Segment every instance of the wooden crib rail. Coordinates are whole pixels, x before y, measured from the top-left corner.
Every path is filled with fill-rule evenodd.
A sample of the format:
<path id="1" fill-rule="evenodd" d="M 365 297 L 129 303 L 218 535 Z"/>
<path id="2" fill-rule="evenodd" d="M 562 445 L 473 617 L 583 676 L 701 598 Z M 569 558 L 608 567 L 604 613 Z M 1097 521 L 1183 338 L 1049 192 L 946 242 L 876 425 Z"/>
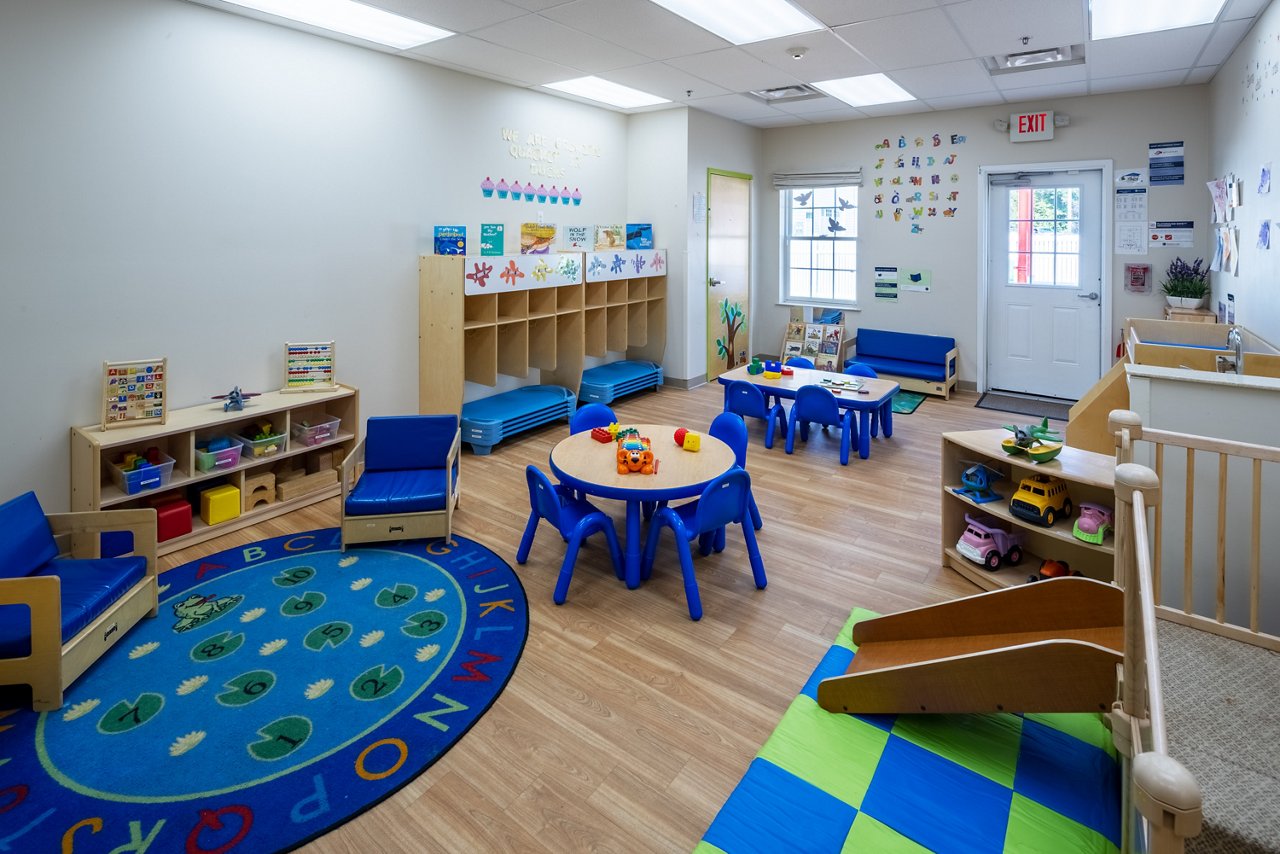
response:
<path id="1" fill-rule="evenodd" d="M 1156 633 L 1156 613 L 1147 523 L 1147 506 L 1160 507 L 1160 481 L 1154 470 L 1125 461 L 1117 465 L 1115 475 L 1116 579 L 1124 587 L 1124 662 L 1121 666 L 1119 698 L 1112 710 L 1113 737 L 1118 750 L 1129 760 L 1126 764 L 1132 783 L 1125 786 L 1124 851 L 1181 854 L 1185 839 L 1196 836 L 1202 827 L 1201 792 L 1192 774 L 1168 754 Z"/>
<path id="2" fill-rule="evenodd" d="M 1280 463 L 1280 447 L 1268 446 L 1147 428 L 1133 411 L 1117 410 L 1111 413 L 1110 424 L 1116 439 L 1117 463 L 1133 462 L 1136 442 L 1149 443 L 1149 454 L 1156 474 L 1163 480 L 1167 477 L 1166 460 L 1174 456 L 1165 449 L 1182 449 L 1185 454 L 1185 487 L 1182 511 L 1162 505 L 1155 507 L 1152 556 L 1154 561 L 1153 596 L 1161 603 L 1162 578 L 1176 578 L 1176 567 L 1166 567 L 1162 557 L 1165 525 L 1182 526 L 1181 607 L 1157 604 L 1158 615 L 1177 623 L 1280 652 L 1280 636 L 1262 631 L 1260 624 L 1262 573 L 1262 535 L 1263 463 Z M 1228 556 L 1239 562 L 1239 557 L 1229 553 L 1229 548 L 1241 548 L 1230 542 L 1227 534 L 1228 514 L 1228 467 L 1233 458 L 1247 462 L 1250 482 L 1249 534 L 1247 538 L 1248 615 L 1246 626 L 1227 621 Z M 1212 567 L 1195 567 L 1195 521 L 1212 513 L 1216 526 L 1216 547 Z M 1197 578 L 1212 571 L 1215 591 L 1213 613 L 1198 613 L 1193 601 Z M 1198 463 L 1216 457 L 1216 489 L 1211 492 L 1193 489 Z"/>

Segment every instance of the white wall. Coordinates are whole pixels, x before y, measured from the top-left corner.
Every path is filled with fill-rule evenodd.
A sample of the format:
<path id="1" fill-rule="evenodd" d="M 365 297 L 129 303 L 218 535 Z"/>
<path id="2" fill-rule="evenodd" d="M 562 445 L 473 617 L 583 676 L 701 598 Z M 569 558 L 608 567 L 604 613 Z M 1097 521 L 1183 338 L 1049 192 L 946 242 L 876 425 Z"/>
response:
<path id="1" fill-rule="evenodd" d="M 1244 181 L 1242 206 L 1235 211 L 1235 223 L 1239 230 L 1240 263 L 1238 276 L 1214 273 L 1214 305 L 1234 293 L 1237 321 L 1272 344 L 1280 344 L 1280 301 L 1275 294 L 1280 281 L 1280 235 L 1273 231 L 1280 222 L 1280 180 L 1275 181 L 1270 195 L 1257 194 L 1260 167 L 1265 163 L 1280 167 L 1280 152 L 1275 141 L 1280 138 L 1280 4 L 1271 3 L 1212 82 L 1209 124 L 1212 129 L 1210 177 L 1224 177 L 1231 171 Z M 1271 250 L 1257 249 L 1258 228 L 1263 219 L 1272 220 Z"/>
<path id="2" fill-rule="evenodd" d="M 753 179 L 751 204 L 752 242 L 751 274 L 753 298 L 747 334 L 754 328 L 755 284 L 762 277 L 761 261 L 764 244 L 776 244 L 776 228 L 761 227 L 761 202 L 774 202 L 772 191 L 766 194 L 762 191 L 769 184 L 768 176 L 762 173 L 763 131 L 696 110 L 689 112 L 688 155 L 688 191 L 685 199 L 691 206 L 694 193 L 707 193 L 709 168 L 751 175 Z M 705 381 L 707 374 L 708 333 L 707 298 L 707 222 L 694 223 L 690 209 L 685 220 L 689 230 L 687 325 L 684 329 L 688 359 L 683 376 L 695 381 Z M 740 345 L 749 355 L 760 349 L 752 336 Z"/>
<path id="3" fill-rule="evenodd" d="M 168 356 L 171 406 L 193 405 L 238 384 L 248 391 L 281 387 L 285 341 L 336 339 L 339 380 L 360 387 L 366 415 L 417 411 L 417 255 L 431 250 L 431 228 L 438 224 L 466 224 L 472 247 L 477 247 L 480 222 L 506 222 L 509 248 L 516 248 L 519 222 L 536 218 L 537 204 L 482 199 L 478 183 L 487 175 L 526 178 L 532 161 L 512 158 L 500 131 L 509 127 L 598 146 L 601 155 L 566 168 L 566 180 L 585 194 L 580 208 L 542 206 L 547 220 L 560 225 L 623 221 L 649 212 L 627 204 L 627 117 L 175 0 L 50 0 L 0 5 L 0 357 L 10 376 L 0 430 L 0 501 L 34 487 L 48 510 L 66 509 L 68 501 L 68 427 L 96 422 L 102 361 Z"/>
<path id="4" fill-rule="evenodd" d="M 977 374 L 978 284 L 981 224 L 979 219 L 979 166 L 1110 159 L 1118 169 L 1147 165 L 1148 143 L 1184 139 L 1187 164 L 1185 185 L 1150 189 L 1150 219 L 1193 219 L 1197 223 L 1194 249 L 1156 248 L 1145 256 L 1114 256 L 1112 269 L 1114 299 L 1112 339 L 1117 339 L 1124 316 L 1160 316 L 1164 301 L 1158 290 L 1159 274 L 1176 255 L 1203 256 L 1209 245 L 1206 192 L 1209 134 L 1204 117 L 1209 109 L 1207 85 L 1082 98 L 1048 99 L 1020 105 L 975 108 L 771 130 L 764 132 L 764 178 L 775 171 L 814 171 L 862 166 L 865 180 L 859 199 L 859 312 L 846 314 L 846 325 L 955 336 L 961 355 L 960 382 L 974 384 Z M 880 156 L 958 154 L 954 167 L 936 166 L 921 173 L 942 172 L 941 192 L 960 191 L 955 218 L 938 216 L 921 220 L 923 234 L 910 235 L 907 222 L 873 219 L 875 192 L 890 192 L 888 181 L 898 170 L 872 168 Z M 789 309 L 778 304 L 779 240 L 778 205 L 760 205 L 759 243 L 764 253 L 753 301 L 756 317 L 757 349 L 781 340 Z M 993 128 L 993 121 L 1025 108 L 1054 110 L 1070 117 L 1070 126 L 1058 129 L 1052 141 L 1014 144 Z M 934 288 L 931 293 L 905 293 L 895 304 L 873 299 L 874 266 L 916 267 L 931 270 Z M 1123 293 L 1121 278 L 1124 262 L 1152 264 L 1154 292 L 1145 296 Z M 950 134 L 966 135 L 965 144 L 950 145 Z M 934 149 L 931 136 L 940 133 L 944 144 Z M 907 149 L 896 148 L 900 134 L 908 139 Z M 885 138 L 894 146 L 886 150 L 874 149 Z M 1104 206 L 1111 204 L 1111 188 L 1104 188 Z M 913 146 L 917 135 L 927 140 L 924 148 Z M 882 188 L 872 185 L 876 176 L 887 178 Z M 952 171 L 960 176 L 957 184 L 948 180 Z"/>

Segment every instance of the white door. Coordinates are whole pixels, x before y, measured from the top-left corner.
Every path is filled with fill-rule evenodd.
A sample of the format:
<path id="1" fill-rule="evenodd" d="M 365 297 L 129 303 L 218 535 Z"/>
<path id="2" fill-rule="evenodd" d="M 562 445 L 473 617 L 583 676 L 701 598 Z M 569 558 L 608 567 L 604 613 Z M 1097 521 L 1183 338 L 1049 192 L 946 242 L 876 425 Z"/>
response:
<path id="1" fill-rule="evenodd" d="M 1077 170 L 1030 174 L 989 174 L 990 245 L 988 251 L 986 365 L 987 388 L 1073 400 L 1081 398 L 1101 376 L 1102 327 L 1102 176 L 1099 170 Z"/>

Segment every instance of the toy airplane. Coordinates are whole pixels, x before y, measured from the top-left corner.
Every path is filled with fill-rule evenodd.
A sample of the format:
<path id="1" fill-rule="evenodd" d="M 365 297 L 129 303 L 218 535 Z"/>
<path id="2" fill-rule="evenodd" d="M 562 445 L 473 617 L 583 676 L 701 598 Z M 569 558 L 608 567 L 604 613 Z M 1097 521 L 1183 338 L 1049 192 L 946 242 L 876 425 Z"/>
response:
<path id="1" fill-rule="evenodd" d="M 214 396 L 210 399 L 221 400 L 225 401 L 223 407 L 224 412 L 231 411 L 240 411 L 244 410 L 245 400 L 250 397 L 259 396 L 260 393 L 246 393 L 241 390 L 239 386 L 234 386 L 232 390 L 227 394 Z"/>
<path id="2" fill-rule="evenodd" d="M 968 497 L 976 503 L 984 503 L 1002 499 L 1000 495 L 994 492 L 991 484 L 1004 477 L 1003 473 L 981 463 L 971 463 L 961 474 L 961 486 L 951 488 L 954 493 Z"/>

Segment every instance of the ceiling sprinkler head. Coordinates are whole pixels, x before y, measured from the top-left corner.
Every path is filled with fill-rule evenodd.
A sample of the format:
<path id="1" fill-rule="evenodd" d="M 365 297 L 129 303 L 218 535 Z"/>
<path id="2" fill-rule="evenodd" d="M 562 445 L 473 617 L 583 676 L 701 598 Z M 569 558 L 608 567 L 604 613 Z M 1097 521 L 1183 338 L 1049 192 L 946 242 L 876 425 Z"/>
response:
<path id="1" fill-rule="evenodd" d="M 800 60 L 807 54 L 808 50 L 806 47 L 798 46 L 786 49 L 787 54 L 794 60 Z"/>

